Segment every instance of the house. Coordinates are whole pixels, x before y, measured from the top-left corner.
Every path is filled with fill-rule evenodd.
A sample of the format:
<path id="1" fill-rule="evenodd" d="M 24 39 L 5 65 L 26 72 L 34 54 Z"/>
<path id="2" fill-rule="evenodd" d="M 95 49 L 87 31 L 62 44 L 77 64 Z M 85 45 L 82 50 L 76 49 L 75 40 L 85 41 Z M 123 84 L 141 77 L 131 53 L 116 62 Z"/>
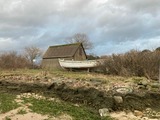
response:
<path id="1" fill-rule="evenodd" d="M 87 59 L 87 55 L 86 54 L 83 46 L 82 43 L 76 43 L 72 44 L 68 44 L 55 46 L 50 46 L 47 50 L 43 57 L 42 64 L 42 68 L 48 68 L 59 69 L 60 67 L 58 60 L 59 59 L 75 60 L 85 60 Z"/>

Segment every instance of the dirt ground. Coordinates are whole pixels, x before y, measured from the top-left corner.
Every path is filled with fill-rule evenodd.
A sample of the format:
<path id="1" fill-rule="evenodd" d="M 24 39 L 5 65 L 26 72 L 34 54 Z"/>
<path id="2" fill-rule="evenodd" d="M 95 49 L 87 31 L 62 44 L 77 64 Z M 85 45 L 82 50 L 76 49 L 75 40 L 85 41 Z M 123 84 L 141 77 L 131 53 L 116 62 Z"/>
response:
<path id="1" fill-rule="evenodd" d="M 22 108 L 18 108 L 3 114 L 0 114 L 0 120 L 7 120 L 5 119 L 10 118 L 12 120 L 41 120 L 48 119 L 48 116 L 42 116 L 41 114 L 33 113 L 29 112 L 29 111 L 25 114 L 24 115 L 20 114 L 17 114 L 20 109 L 25 109 L 21 107 Z M 26 109 L 24 110 L 29 110 L 27 109 Z"/>
<path id="2" fill-rule="evenodd" d="M 68 115 L 65 114 L 57 117 L 52 117 L 54 116 L 50 117 L 52 116 L 43 115 L 36 113 L 30 112 L 30 110 L 26 108 L 25 109 L 26 111 L 27 109 L 27 113 L 25 114 L 17 114 L 20 109 L 24 109 L 25 108 L 19 107 L 21 108 L 18 108 L 3 114 L 0 114 L 0 120 L 7 120 L 7 118 L 10 118 L 12 120 L 49 120 L 47 119 L 52 120 L 72 120 L 72 117 Z"/>
<path id="3" fill-rule="evenodd" d="M 117 81 L 109 83 L 109 84 L 105 82 L 98 79 L 85 80 L 69 79 L 58 77 L 37 76 L 21 75 L 8 75 L 0 76 L 0 91 L 5 92 L 9 92 L 14 94 L 29 93 L 40 93 L 45 96 L 50 97 L 56 96 L 62 100 L 72 102 L 76 104 L 83 104 L 91 107 L 96 110 L 103 108 L 108 108 L 112 117 L 120 120 L 121 119 L 125 120 L 134 119 L 148 119 L 150 118 L 145 118 L 144 114 L 142 115 L 135 116 L 134 112 L 135 110 L 143 112 L 145 109 L 149 108 L 157 110 L 160 110 L 160 99 L 159 86 L 155 84 L 156 91 L 152 91 L 145 87 L 150 83 L 143 83 L 139 85 L 131 82 L 121 81 L 118 83 Z M 43 119 L 48 119 L 48 116 L 43 116 L 39 114 L 35 113 L 30 113 L 27 107 L 26 109 L 28 113 L 24 115 L 17 115 L 16 113 L 19 108 L 17 109 L 0 115 L 0 119 L 5 119 L 8 115 L 14 120 L 23 120 L 34 119 L 38 120 Z M 68 119 L 68 120 L 72 119 L 71 117 L 66 115 L 62 115 L 57 118 L 51 118 L 56 120 L 61 119 Z M 129 113 L 125 112 L 125 111 L 129 110 Z M 131 118 L 127 117 L 131 115 Z"/>

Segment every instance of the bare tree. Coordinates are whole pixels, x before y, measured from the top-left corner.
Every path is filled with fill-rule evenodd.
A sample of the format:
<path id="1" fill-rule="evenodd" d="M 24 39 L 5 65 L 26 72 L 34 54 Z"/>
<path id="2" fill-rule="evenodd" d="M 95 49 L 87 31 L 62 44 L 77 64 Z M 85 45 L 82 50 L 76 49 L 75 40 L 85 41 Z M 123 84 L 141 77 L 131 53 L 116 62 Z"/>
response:
<path id="1" fill-rule="evenodd" d="M 91 41 L 90 43 L 88 36 L 86 34 L 82 33 L 78 33 L 76 34 L 75 34 L 71 37 L 69 37 L 66 39 L 68 43 L 72 43 L 81 42 L 83 44 L 84 48 L 85 49 L 89 49 L 93 48 L 93 45 Z"/>
<path id="2" fill-rule="evenodd" d="M 30 47 L 25 47 L 25 53 L 24 53 L 26 58 L 27 58 L 32 66 L 33 68 L 34 64 L 34 60 L 41 56 L 42 56 L 42 51 L 38 48 L 34 46 L 28 46 Z"/>

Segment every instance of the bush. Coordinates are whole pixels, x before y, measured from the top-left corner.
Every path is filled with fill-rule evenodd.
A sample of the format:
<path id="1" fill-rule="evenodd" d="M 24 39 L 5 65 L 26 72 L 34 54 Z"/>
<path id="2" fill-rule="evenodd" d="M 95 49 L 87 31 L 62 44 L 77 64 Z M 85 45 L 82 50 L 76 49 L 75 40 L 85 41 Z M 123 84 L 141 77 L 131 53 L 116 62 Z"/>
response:
<path id="1" fill-rule="evenodd" d="M 159 70 L 160 60 L 160 51 L 156 50 L 152 52 L 148 50 L 142 51 L 132 50 L 124 54 L 114 54 L 110 56 L 108 56 L 102 57 L 106 60 L 105 61 L 104 67 L 107 68 L 108 72 L 108 74 L 118 75 L 125 76 L 144 76 L 148 78 L 157 79 L 158 79 Z"/>
<path id="2" fill-rule="evenodd" d="M 13 52 L 8 52 L 7 54 L 7 52 L 0 55 L 0 68 L 5 69 L 13 69 L 22 68 L 26 68 L 30 65 L 29 64 L 26 58 L 21 55 L 18 55 L 16 52 L 12 51 Z"/>

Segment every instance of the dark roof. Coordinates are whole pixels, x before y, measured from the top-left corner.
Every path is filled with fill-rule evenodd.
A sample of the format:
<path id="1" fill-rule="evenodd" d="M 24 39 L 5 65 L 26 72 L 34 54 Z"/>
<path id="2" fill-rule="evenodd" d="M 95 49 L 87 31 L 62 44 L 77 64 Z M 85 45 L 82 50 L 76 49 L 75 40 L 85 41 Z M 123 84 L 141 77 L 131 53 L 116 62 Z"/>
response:
<path id="1" fill-rule="evenodd" d="M 50 46 L 47 50 L 43 57 L 43 58 L 47 58 L 45 59 L 50 58 L 60 58 L 73 57 L 77 50 L 78 50 L 79 46 L 82 46 L 83 48 L 82 43 L 75 43 L 73 44 L 69 44 L 54 46 Z"/>

